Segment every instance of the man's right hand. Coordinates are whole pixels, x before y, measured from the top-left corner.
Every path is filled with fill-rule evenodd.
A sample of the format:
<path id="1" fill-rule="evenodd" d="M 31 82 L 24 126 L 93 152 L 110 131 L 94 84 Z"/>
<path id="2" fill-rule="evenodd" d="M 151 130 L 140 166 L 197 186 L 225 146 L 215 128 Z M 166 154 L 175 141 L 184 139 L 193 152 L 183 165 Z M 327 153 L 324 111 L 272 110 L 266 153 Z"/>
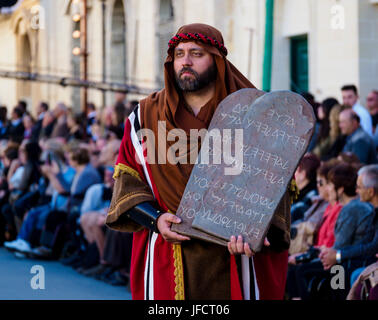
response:
<path id="1" fill-rule="evenodd" d="M 180 243 L 181 241 L 190 240 L 190 238 L 186 236 L 181 235 L 175 232 L 171 231 L 171 227 L 172 223 L 181 223 L 181 219 L 175 215 L 170 213 L 165 213 L 161 215 L 160 215 L 158 219 L 157 220 L 157 227 L 164 240 L 171 243 Z"/>

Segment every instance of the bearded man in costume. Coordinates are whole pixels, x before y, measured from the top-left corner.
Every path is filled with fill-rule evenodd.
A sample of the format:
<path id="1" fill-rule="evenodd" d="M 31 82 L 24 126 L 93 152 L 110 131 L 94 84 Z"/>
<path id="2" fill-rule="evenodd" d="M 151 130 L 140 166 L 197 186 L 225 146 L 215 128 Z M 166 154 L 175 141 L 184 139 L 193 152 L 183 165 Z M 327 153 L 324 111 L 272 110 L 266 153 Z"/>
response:
<path id="1" fill-rule="evenodd" d="M 241 237 L 232 237 L 226 247 L 180 235 L 170 230 L 172 223 L 179 223 L 180 219 L 174 215 L 179 205 L 194 164 L 177 163 L 179 164 L 149 162 L 146 156 L 145 142 L 138 134 L 139 129 L 148 129 L 153 131 L 157 144 L 159 123 L 165 122 L 167 132 L 176 128 L 183 129 L 187 135 L 187 143 L 190 149 L 190 129 L 207 129 L 217 106 L 228 95 L 240 89 L 254 87 L 226 58 L 227 52 L 221 33 L 213 27 L 202 24 L 191 24 L 181 27 L 169 43 L 164 69 L 165 86 L 161 91 L 154 93 L 142 100 L 126 121 L 124 135 L 116 164 L 114 177 L 116 181 L 106 223 L 111 228 L 122 231 L 134 232 L 131 265 L 131 290 L 133 299 L 283 299 L 285 288 L 287 265 L 287 251 L 290 240 L 290 198 L 287 192 L 276 210 L 262 251 L 254 254 Z M 168 149 L 174 142 L 166 141 L 164 145 L 154 149 L 155 155 Z"/>

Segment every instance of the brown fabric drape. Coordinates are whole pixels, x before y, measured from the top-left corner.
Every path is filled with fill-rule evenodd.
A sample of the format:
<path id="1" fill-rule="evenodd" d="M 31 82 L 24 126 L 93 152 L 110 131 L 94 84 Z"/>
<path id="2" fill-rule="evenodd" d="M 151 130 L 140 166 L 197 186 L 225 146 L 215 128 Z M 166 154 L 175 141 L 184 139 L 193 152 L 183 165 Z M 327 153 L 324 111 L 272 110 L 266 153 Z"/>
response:
<path id="1" fill-rule="evenodd" d="M 169 48 L 167 58 L 164 65 L 165 88 L 154 95 L 140 102 L 141 112 L 141 127 L 152 129 L 156 137 L 158 137 L 158 121 L 165 121 L 167 131 L 171 130 L 175 128 L 180 128 L 186 131 L 189 136 L 189 128 L 198 129 L 207 128 L 218 104 L 229 94 L 243 88 L 254 88 L 253 84 L 240 73 L 220 52 L 217 48 L 199 42 L 197 43 L 203 47 L 214 56 L 215 61 L 218 71 L 216 81 L 216 93 L 212 100 L 202 107 L 197 117 L 186 110 L 179 95 L 175 86 L 175 80 L 173 68 L 173 50 Z M 150 164 L 151 172 L 160 195 L 163 200 L 171 211 L 176 212 L 193 166 L 192 164 L 180 164 L 176 165 L 167 163 L 165 164 Z M 211 37 L 223 43 L 223 39 L 221 33 L 212 27 L 201 24 L 192 24 L 180 28 L 177 33 L 201 33 Z M 159 148 L 157 138 L 155 144 L 157 149 Z M 167 142 L 167 150 L 172 143 Z"/>
<path id="2" fill-rule="evenodd" d="M 165 121 L 167 131 L 177 128 L 185 130 L 187 134 L 187 146 L 189 146 L 187 158 L 189 157 L 191 143 L 189 135 L 190 129 L 207 129 L 218 104 L 228 95 L 242 88 L 256 88 L 253 84 L 239 72 L 235 66 L 215 47 L 202 43 L 196 42 L 213 55 L 217 67 L 216 92 L 214 96 L 200 111 L 196 117 L 184 107 L 184 103 L 175 84 L 173 64 L 173 48 L 168 49 L 168 54 L 164 66 L 165 88 L 140 102 L 141 127 L 153 130 L 155 137 L 155 164 L 150 164 L 151 172 L 160 195 L 164 202 L 172 212 L 176 212 L 192 169 L 193 164 L 180 164 L 175 165 L 170 163 L 162 164 L 157 163 L 158 157 L 157 152 L 167 152 L 158 148 L 158 121 Z M 290 207 L 288 194 L 286 194 L 271 222 L 281 231 L 279 238 L 285 242 L 285 246 L 289 247 L 290 237 Z M 200 24 L 192 24 L 181 27 L 177 33 L 201 33 L 211 37 L 223 44 L 223 38 L 220 32 L 211 26 Z M 167 142 L 166 149 L 176 142 Z"/>

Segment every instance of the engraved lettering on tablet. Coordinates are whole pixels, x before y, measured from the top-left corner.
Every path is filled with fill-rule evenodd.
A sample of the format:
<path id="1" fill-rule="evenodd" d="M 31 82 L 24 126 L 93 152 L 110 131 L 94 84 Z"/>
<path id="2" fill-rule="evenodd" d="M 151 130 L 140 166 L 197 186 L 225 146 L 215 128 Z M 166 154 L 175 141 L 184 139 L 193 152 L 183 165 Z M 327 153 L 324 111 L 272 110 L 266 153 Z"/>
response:
<path id="1" fill-rule="evenodd" d="M 254 251 L 259 251 L 268 230 L 275 211 L 284 194 L 298 164 L 306 150 L 312 135 L 315 119 L 312 108 L 300 95 L 287 91 L 267 93 L 254 89 L 243 89 L 230 95 L 220 103 L 207 130 L 218 129 L 222 132 L 227 129 L 234 133 L 238 129 L 243 129 L 243 156 L 242 161 L 235 158 L 232 165 L 240 170 L 238 175 L 224 175 L 224 168 L 230 165 L 223 157 L 221 163 L 215 165 L 211 156 L 209 165 L 201 163 L 201 152 L 199 155 L 198 162 L 194 167 L 176 214 L 182 218 L 183 223 L 172 226 L 173 230 L 193 237 L 225 245 L 231 235 L 242 235 Z M 231 145 L 231 150 L 235 150 L 234 134 L 222 139 Z M 217 148 L 212 147 L 212 153 L 219 152 Z"/>

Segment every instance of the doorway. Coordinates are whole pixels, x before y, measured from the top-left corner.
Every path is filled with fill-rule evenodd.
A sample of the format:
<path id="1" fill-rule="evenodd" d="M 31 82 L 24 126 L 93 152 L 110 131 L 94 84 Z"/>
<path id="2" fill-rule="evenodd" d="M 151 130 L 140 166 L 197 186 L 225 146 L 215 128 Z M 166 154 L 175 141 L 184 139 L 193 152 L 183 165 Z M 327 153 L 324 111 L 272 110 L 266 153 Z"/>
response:
<path id="1" fill-rule="evenodd" d="M 308 73 L 308 42 L 307 35 L 303 35 L 305 36 L 294 37 L 290 39 L 290 57 L 291 61 L 290 76 L 290 87 L 292 91 L 299 93 L 308 92 L 308 84 L 309 80 Z"/>

